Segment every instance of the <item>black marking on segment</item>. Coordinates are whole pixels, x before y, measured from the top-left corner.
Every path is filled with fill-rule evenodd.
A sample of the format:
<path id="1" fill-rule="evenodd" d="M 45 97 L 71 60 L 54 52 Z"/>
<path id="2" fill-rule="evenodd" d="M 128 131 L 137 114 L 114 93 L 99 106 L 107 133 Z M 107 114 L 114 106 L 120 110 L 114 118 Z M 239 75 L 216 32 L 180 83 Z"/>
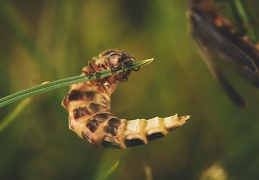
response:
<path id="1" fill-rule="evenodd" d="M 109 125 L 105 127 L 105 132 L 112 135 L 112 136 L 116 136 L 117 134 L 118 127 L 111 125 Z"/>
<path id="2" fill-rule="evenodd" d="M 102 122 L 106 121 L 109 117 L 109 113 L 100 113 L 94 116 L 94 118 L 100 122 Z"/>
<path id="3" fill-rule="evenodd" d="M 104 148 L 113 148 L 124 149 L 120 144 L 108 141 L 103 140 L 102 143 Z"/>
<path id="4" fill-rule="evenodd" d="M 147 136 L 148 141 L 150 141 L 160 138 L 164 137 L 164 134 L 160 132 L 156 132 L 158 133 L 155 133 L 148 135 Z"/>
<path id="5" fill-rule="evenodd" d="M 85 116 L 89 115 L 89 111 L 85 108 L 87 107 L 80 107 L 78 108 L 73 111 L 74 113 L 74 119 L 78 119 Z"/>
<path id="6" fill-rule="evenodd" d="M 96 112 L 100 111 L 100 105 L 96 103 L 92 103 L 89 105 L 89 109 L 94 112 Z"/>
<path id="7" fill-rule="evenodd" d="M 91 103 L 88 108 L 88 110 L 92 113 L 101 112 L 108 111 L 108 107 L 102 105 L 97 103 Z"/>
<path id="8" fill-rule="evenodd" d="M 111 118 L 108 123 L 109 125 L 118 127 L 121 123 L 121 120 L 117 118 Z"/>
<path id="9" fill-rule="evenodd" d="M 82 95 L 80 91 L 79 91 L 74 90 L 70 92 L 67 99 L 69 100 L 67 101 L 70 101 L 82 99 Z"/>
<path id="10" fill-rule="evenodd" d="M 124 141 L 124 142 L 127 147 L 136 146 L 141 145 L 145 145 L 144 141 L 140 139 L 136 138 L 137 139 L 129 139 L 131 140 L 127 139 Z"/>
<path id="11" fill-rule="evenodd" d="M 93 101 L 95 97 L 96 93 L 91 91 L 82 92 L 78 90 L 74 90 L 70 92 L 67 99 L 69 100 L 67 101 L 83 100 Z"/>
<path id="12" fill-rule="evenodd" d="M 105 132 L 111 134 L 112 136 L 116 136 L 118 131 L 118 129 L 121 123 L 121 120 L 117 118 L 111 118 L 108 122 L 108 126 L 105 127 Z"/>
<path id="13" fill-rule="evenodd" d="M 100 124 L 100 122 L 99 122 L 95 119 L 93 119 L 89 121 L 86 125 L 87 128 L 93 133 L 97 130 Z"/>
<path id="14" fill-rule="evenodd" d="M 84 92 L 84 95 L 88 98 L 86 99 L 90 101 L 94 100 L 94 98 L 96 94 L 97 93 L 90 91 L 86 91 L 88 92 Z"/>

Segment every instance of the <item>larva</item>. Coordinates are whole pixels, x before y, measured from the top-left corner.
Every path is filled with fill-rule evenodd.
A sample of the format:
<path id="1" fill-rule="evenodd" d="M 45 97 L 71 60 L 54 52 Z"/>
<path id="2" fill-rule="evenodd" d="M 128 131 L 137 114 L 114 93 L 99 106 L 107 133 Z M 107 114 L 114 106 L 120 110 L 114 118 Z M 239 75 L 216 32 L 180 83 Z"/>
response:
<path id="1" fill-rule="evenodd" d="M 124 72 L 104 78 L 72 85 L 68 94 L 67 94 L 62 102 L 62 106 L 69 112 L 69 128 L 75 132 L 80 137 L 87 140 L 100 148 L 113 147 L 123 149 L 132 146 L 147 144 L 147 142 L 164 136 L 174 129 L 184 124 L 187 119 L 189 119 L 189 116 L 185 116 L 179 117 L 176 115 L 165 118 L 160 118 L 156 117 L 148 120 L 144 119 L 128 120 L 119 118 L 113 115 L 110 111 L 110 98 L 116 87 L 118 81 L 126 82 L 131 71 Z M 83 68 L 82 72 L 86 75 L 100 71 L 110 69 L 112 72 L 118 68 L 122 68 L 126 65 L 134 63 L 134 58 L 124 51 L 118 50 L 107 50 L 99 55 L 95 60 L 95 63 L 89 62 L 89 65 Z"/>

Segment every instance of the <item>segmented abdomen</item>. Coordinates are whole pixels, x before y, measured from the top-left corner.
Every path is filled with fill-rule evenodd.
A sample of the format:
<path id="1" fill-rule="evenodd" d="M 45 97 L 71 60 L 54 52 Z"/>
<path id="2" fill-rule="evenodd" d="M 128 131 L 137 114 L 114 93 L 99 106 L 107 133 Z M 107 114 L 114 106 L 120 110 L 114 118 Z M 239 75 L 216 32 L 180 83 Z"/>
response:
<path id="1" fill-rule="evenodd" d="M 102 79 L 72 85 L 68 94 L 63 100 L 62 105 L 69 112 L 69 128 L 78 134 L 79 137 L 86 139 L 100 148 L 108 147 L 112 147 L 124 149 L 127 147 L 145 144 L 150 141 L 164 136 L 174 129 L 184 124 L 187 119 L 189 119 L 189 116 L 178 117 L 177 115 L 165 118 L 159 118 L 157 117 L 149 120 L 143 119 L 129 120 L 121 119 L 113 115 L 110 111 L 110 96 L 116 87 L 117 81 L 122 81 L 127 78 L 130 72 L 122 72 L 122 74 L 113 75 Z M 125 66 L 119 63 L 122 62 L 133 63 L 133 62 L 132 57 L 127 54 L 123 51 L 117 50 L 110 50 L 101 54 L 96 62 L 99 62 L 94 65 L 92 64 L 82 69 L 84 74 L 91 73 L 85 71 L 91 71 L 91 69 L 98 70 L 98 67 L 103 67 L 99 65 L 108 59 L 112 56 L 113 60 L 113 64 L 116 64 L 116 58 L 113 56 L 117 56 L 117 63 L 116 68 Z M 127 60 L 127 58 L 132 60 L 132 61 Z"/>

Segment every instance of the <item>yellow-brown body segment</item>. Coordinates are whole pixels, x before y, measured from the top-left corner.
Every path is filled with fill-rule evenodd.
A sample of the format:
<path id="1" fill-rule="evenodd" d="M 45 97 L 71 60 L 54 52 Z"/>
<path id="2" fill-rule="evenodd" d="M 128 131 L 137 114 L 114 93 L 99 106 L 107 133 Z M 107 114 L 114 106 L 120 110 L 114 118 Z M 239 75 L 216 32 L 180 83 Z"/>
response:
<path id="1" fill-rule="evenodd" d="M 62 106 L 69 112 L 69 128 L 78 134 L 79 137 L 86 139 L 100 148 L 109 147 L 114 147 L 124 149 L 127 147 L 145 144 L 149 141 L 162 137 L 174 129 L 184 124 L 189 117 L 189 116 L 178 117 L 177 115 L 165 118 L 159 118 L 157 117 L 149 120 L 141 119 L 131 120 L 121 119 L 113 115 L 110 111 L 110 100 L 111 95 L 115 89 L 118 81 L 126 81 L 130 72 L 122 72 L 122 73 L 96 80 L 76 84 L 72 85 L 69 92 L 62 102 Z M 119 68 L 123 68 L 126 63 L 133 63 L 133 57 L 129 56 L 126 52 L 118 50 L 109 50 L 104 52 L 95 60 L 95 64 L 89 63 L 89 66 L 83 68 L 83 74 L 95 73 L 97 71 L 101 71 L 105 69 Z"/>

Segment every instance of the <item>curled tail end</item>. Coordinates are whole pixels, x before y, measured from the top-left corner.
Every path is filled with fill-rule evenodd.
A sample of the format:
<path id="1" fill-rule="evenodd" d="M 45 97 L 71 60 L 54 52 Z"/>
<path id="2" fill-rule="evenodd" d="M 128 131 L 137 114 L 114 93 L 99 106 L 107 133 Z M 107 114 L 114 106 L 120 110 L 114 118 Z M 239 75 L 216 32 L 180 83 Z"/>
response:
<path id="1" fill-rule="evenodd" d="M 148 120 L 144 119 L 140 119 L 130 120 L 128 121 L 124 119 L 120 120 L 124 123 L 122 123 L 120 128 L 119 128 L 117 136 L 105 138 L 103 142 L 103 147 L 114 147 L 122 149 L 126 149 L 128 147 L 134 146 L 143 145 L 147 144 L 149 140 L 150 141 L 163 137 L 173 130 L 183 125 L 190 117 L 189 115 L 179 117 L 176 113 L 174 116 L 170 116 L 165 118 L 162 118 L 156 117 Z"/>

